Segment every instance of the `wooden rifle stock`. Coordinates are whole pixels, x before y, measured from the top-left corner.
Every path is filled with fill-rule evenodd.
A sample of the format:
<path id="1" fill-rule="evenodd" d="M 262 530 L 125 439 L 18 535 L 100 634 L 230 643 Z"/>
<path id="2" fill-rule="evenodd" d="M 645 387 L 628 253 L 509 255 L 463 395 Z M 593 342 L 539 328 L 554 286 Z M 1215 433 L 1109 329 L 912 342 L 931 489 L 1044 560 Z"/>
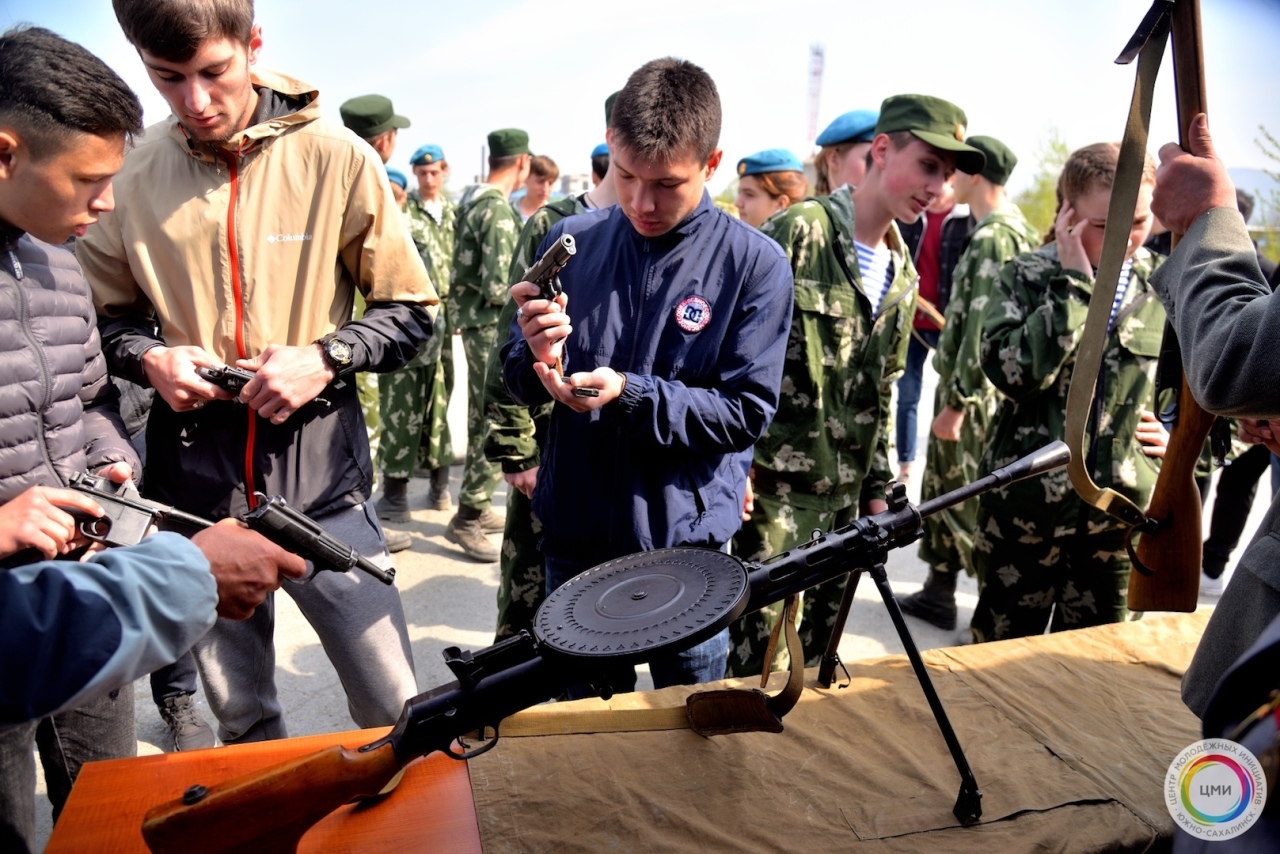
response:
<path id="1" fill-rule="evenodd" d="M 1195 469 L 1215 418 L 1197 405 L 1183 377 L 1179 391 L 1179 419 L 1170 433 L 1169 442 L 1147 513 L 1148 518 L 1160 525 L 1157 529 L 1141 532 L 1137 544 L 1138 559 L 1151 573 L 1145 573 L 1136 565 L 1129 575 L 1128 608 L 1137 611 L 1191 612 L 1197 608 L 1202 557 L 1202 501 L 1195 479 Z"/>
<path id="2" fill-rule="evenodd" d="M 374 796 L 385 791 L 401 771 L 401 765 L 390 742 L 368 750 L 334 747 L 208 789 L 200 800 L 194 799 L 202 787 L 191 787 L 185 796 L 147 811 L 142 833 L 150 849 L 158 854 L 218 854 L 222 852 L 241 854 L 277 854 L 295 851 L 303 834 L 332 811 L 353 800 Z"/>
<path id="3" fill-rule="evenodd" d="M 1136 551 L 1139 564 L 1131 571 L 1127 604 L 1131 610 L 1192 612 L 1196 609 L 1202 565 L 1202 541 L 1201 500 L 1194 482 L 1194 469 L 1216 416 L 1204 411 L 1194 398 L 1182 372 L 1177 403 L 1177 419 L 1170 432 L 1170 439 L 1147 513 L 1154 529 L 1144 529 L 1139 537 Z M 1172 9 L 1172 45 L 1181 147 L 1189 151 L 1189 128 L 1194 116 L 1206 110 L 1204 63 L 1198 0 L 1177 0 Z M 1166 336 L 1174 335 L 1170 324 L 1166 326 Z M 1181 235 L 1172 235 L 1175 248 Z"/>

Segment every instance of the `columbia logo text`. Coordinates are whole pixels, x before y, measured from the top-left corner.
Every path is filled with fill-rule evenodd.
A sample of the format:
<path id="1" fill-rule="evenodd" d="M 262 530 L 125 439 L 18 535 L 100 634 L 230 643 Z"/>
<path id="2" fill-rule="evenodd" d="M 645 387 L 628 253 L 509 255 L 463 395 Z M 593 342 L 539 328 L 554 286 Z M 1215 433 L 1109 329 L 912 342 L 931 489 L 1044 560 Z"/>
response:
<path id="1" fill-rule="evenodd" d="M 289 234 L 281 233 L 276 234 L 268 234 L 266 239 L 268 243 L 285 243 L 311 241 L 314 236 L 310 233 Z"/>

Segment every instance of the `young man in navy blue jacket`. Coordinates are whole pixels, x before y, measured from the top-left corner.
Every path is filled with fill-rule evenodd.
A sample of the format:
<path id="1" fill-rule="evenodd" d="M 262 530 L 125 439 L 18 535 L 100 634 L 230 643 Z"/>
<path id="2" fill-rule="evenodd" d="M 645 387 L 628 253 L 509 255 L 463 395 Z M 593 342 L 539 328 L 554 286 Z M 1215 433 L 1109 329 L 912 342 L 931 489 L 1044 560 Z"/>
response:
<path id="1" fill-rule="evenodd" d="M 538 253 L 564 234 L 574 235 L 578 252 L 560 276 L 565 292 L 552 303 L 538 298 L 538 287 L 524 281 L 510 289 L 519 309 L 503 354 L 505 380 L 514 397 L 526 405 L 556 400 L 532 505 L 542 523 L 549 592 L 582 571 L 607 560 L 638 551 L 674 546 L 724 547 L 740 527 L 752 448 L 776 411 L 794 283 L 786 257 L 774 242 L 715 208 L 703 186 L 719 165 L 720 102 L 713 81 L 700 67 L 670 57 L 648 63 L 634 73 L 616 99 L 608 134 L 619 205 L 568 218 L 552 229 Z M 654 685 L 689 684 L 723 678 L 728 648 L 727 631 L 693 649 L 651 662 Z M 575 397 L 574 388 L 595 388 L 596 397 Z M 554 366 L 562 359 L 565 376 Z"/>

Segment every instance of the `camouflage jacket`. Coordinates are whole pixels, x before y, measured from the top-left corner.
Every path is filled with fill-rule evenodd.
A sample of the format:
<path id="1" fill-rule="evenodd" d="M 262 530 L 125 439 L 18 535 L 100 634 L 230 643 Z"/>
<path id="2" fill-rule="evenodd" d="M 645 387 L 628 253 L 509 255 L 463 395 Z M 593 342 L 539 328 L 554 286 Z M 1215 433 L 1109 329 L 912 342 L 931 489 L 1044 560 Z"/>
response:
<path id="1" fill-rule="evenodd" d="M 403 208 L 407 219 L 411 236 L 441 300 L 441 308 L 432 334 L 442 341 L 451 341 L 451 332 L 446 301 L 448 295 L 455 235 L 456 206 L 447 196 L 443 196 L 440 221 L 436 221 L 426 209 L 418 191 L 413 189 L 408 194 Z M 417 367 L 434 362 L 439 357 L 440 347 L 424 346 L 419 353 L 406 367 Z"/>
<path id="2" fill-rule="evenodd" d="M 938 384 L 946 406 L 963 412 L 968 406 L 989 411 L 994 405 L 995 391 L 984 375 L 981 362 L 981 345 L 986 307 L 1004 264 L 1016 256 L 1033 250 L 1040 243 L 1039 238 L 1018 207 L 1007 201 L 982 220 L 970 235 L 953 271 L 951 300 L 947 303 L 945 327 L 940 336 L 932 364 L 939 376 Z"/>
<path id="3" fill-rule="evenodd" d="M 790 260 L 795 281 L 794 311 L 787 345 L 778 412 L 754 449 L 754 473 L 756 492 L 785 496 L 793 506 L 817 510 L 836 510 L 884 497 L 883 489 L 890 477 L 887 439 L 892 385 L 903 370 L 915 305 L 917 275 L 895 224 L 886 238 L 893 257 L 894 278 L 875 314 L 863 287 L 853 239 L 855 212 L 849 187 L 844 187 L 827 197 L 808 199 L 772 216 L 761 229 L 780 243 Z"/>
<path id="4" fill-rule="evenodd" d="M 454 252 L 452 262 L 451 293 L 454 312 L 452 321 L 460 328 L 473 328 L 496 324 L 502 308 L 507 301 L 509 285 L 507 274 L 521 226 L 520 217 L 498 188 L 486 184 L 474 184 L 466 189 L 457 206 Z"/>
<path id="5" fill-rule="evenodd" d="M 442 196 L 441 216 L 439 223 L 429 214 L 417 190 L 413 190 L 408 193 L 404 208 L 408 220 L 411 235 L 433 283 L 439 282 L 437 292 L 443 300 L 448 294 L 454 248 L 457 207 L 447 196 Z"/>
<path id="6" fill-rule="evenodd" d="M 1007 400 L 998 410 L 983 461 L 982 471 L 1002 466 L 1065 435 L 1066 401 L 1094 283 L 1093 278 L 1061 266 L 1053 243 L 1015 258 L 1004 267 L 985 317 L 982 370 Z M 1158 462 L 1142 453 L 1135 434 L 1142 410 L 1154 410 L 1154 379 L 1166 315 L 1148 281 L 1162 258 L 1140 248 L 1134 257 L 1128 287 L 1106 343 L 1091 423 L 1085 434 L 1091 448 L 1093 478 L 1099 486 L 1114 488 L 1140 507 L 1146 507 L 1158 473 Z M 1073 490 L 1064 469 L 985 493 L 982 505 L 1002 517 L 1016 516 L 1028 530 L 1047 537 L 1078 526 L 1084 506 Z M 1119 521 L 1090 509 L 1090 532 L 1119 527 Z"/>
<path id="7" fill-rule="evenodd" d="M 484 393 L 485 417 L 491 424 L 484 446 L 485 458 L 492 463 L 500 463 L 505 473 L 514 473 L 540 465 L 539 446 L 547 428 L 547 420 L 552 404 L 548 403 L 531 408 L 515 403 L 506 388 L 502 374 L 502 361 L 499 355 L 500 348 L 496 345 L 487 363 Z M 512 285 L 522 280 L 524 273 L 537 259 L 537 249 L 553 226 L 563 218 L 588 210 L 579 197 L 568 197 L 550 202 L 532 215 L 521 231 L 511 262 L 508 278 Z M 512 329 L 516 306 L 509 298 L 498 321 L 499 338 L 504 341 Z"/>

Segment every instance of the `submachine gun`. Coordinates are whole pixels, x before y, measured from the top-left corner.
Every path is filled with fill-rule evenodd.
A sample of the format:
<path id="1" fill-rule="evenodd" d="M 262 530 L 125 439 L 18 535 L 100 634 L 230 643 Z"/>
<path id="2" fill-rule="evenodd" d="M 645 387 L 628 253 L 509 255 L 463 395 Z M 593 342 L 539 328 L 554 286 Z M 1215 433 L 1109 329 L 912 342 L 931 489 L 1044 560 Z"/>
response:
<path id="1" fill-rule="evenodd" d="M 447 647 L 443 655 L 456 680 L 408 700 L 395 727 L 385 737 L 357 749 L 332 747 L 306 757 L 206 788 L 195 780 L 178 799 L 151 809 L 144 820 L 143 835 L 152 852 L 292 852 L 305 831 L 341 804 L 390 792 L 406 764 L 435 750 L 457 760 L 478 756 L 497 744 L 499 723 L 509 715 L 559 695 L 570 685 L 587 681 L 605 698 L 611 694 L 606 674 L 613 668 L 688 648 L 710 638 L 741 616 L 825 581 L 850 573 L 871 572 L 963 779 L 954 814 L 966 825 L 981 817 L 980 792 L 891 591 L 883 566 L 889 550 L 917 540 L 925 516 L 997 487 L 1061 467 L 1070 459 L 1066 444 L 1057 442 L 960 489 L 915 507 L 900 490 L 890 496 L 891 508 L 758 563 L 746 563 L 716 550 L 692 548 L 659 549 L 609 561 L 578 576 L 551 594 L 537 613 L 533 636 L 526 632 L 476 652 Z"/>

